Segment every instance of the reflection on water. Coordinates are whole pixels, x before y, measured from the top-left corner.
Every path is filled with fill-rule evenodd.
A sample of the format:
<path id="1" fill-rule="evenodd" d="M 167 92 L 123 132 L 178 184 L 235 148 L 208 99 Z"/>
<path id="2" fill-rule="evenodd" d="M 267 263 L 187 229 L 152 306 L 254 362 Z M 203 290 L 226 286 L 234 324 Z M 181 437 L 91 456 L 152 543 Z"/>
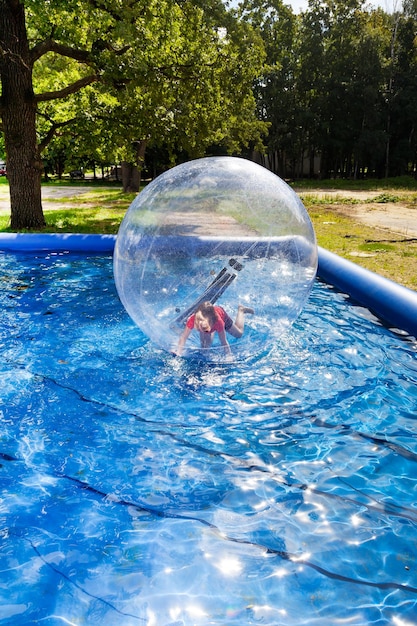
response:
<path id="1" fill-rule="evenodd" d="M 414 624 L 417 613 L 416 528 L 416 466 L 417 362 L 415 341 L 388 332 L 365 310 L 318 282 L 309 302 L 291 332 L 255 358 L 229 365 L 178 359 L 155 348 L 127 316 L 115 293 L 110 258 L 57 255 L 48 258 L 0 257 L 2 322 L 0 326 L 1 368 L 0 512 L 2 540 L 0 546 L 1 579 L 0 624 L 23 625 L 34 623 L 122 625 L 267 624 L 273 625 Z"/>

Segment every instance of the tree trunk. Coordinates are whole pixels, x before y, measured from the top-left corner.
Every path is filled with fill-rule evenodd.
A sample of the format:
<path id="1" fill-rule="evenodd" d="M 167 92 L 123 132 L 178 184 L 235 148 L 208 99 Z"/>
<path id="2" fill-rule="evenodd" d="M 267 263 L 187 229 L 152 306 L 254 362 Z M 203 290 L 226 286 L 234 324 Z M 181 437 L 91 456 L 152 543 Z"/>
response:
<path id="1" fill-rule="evenodd" d="M 14 230 L 43 228 L 45 224 L 41 200 L 41 183 L 42 165 L 39 153 L 36 134 L 36 104 L 33 91 L 32 68 L 26 31 L 24 5 L 17 0 L 0 0 L 0 70 L 2 89 L 0 108 L 4 133 L 11 206 L 11 226 Z"/>
<path id="2" fill-rule="evenodd" d="M 122 182 L 123 192 L 139 192 L 145 155 L 147 144 L 147 140 L 136 140 L 134 144 L 136 151 L 136 165 L 128 162 L 122 162 L 121 166 L 122 176 Z"/>
<path id="3" fill-rule="evenodd" d="M 123 193 L 137 192 L 139 191 L 140 181 L 140 174 L 137 166 L 131 163 L 123 161 L 121 165 L 122 183 Z"/>

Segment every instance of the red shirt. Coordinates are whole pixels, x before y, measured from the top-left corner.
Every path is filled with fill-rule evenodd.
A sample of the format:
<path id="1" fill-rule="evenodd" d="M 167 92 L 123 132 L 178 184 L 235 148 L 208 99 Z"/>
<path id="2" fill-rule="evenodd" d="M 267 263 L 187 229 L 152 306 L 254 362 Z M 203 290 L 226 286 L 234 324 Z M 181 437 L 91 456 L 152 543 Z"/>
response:
<path id="1" fill-rule="evenodd" d="M 225 321 L 228 316 L 222 307 L 218 306 L 214 306 L 217 317 L 216 323 L 211 327 L 209 332 L 221 332 L 225 330 Z M 187 319 L 186 327 L 193 329 L 195 322 L 195 313 Z"/>

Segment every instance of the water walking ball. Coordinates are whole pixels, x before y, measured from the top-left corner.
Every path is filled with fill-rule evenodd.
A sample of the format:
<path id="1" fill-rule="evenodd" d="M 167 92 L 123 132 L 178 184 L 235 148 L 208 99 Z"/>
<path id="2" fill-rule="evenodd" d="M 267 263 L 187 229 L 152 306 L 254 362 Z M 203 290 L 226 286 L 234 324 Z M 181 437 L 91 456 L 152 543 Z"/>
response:
<path id="1" fill-rule="evenodd" d="M 238 339 L 226 334 L 234 358 L 247 358 L 266 349 L 290 327 L 302 310 L 312 288 L 317 268 L 317 245 L 311 221 L 299 197 L 284 181 L 263 167 L 248 160 L 232 157 L 208 157 L 181 164 L 159 176 L 144 189 L 131 204 L 119 229 L 114 252 L 114 275 L 119 296 L 127 312 L 144 333 L 158 346 L 170 352 L 175 352 L 187 320 L 201 303 L 207 301 L 222 307 L 234 321 L 240 304 L 252 308 L 254 313 L 245 315 L 244 334 Z M 198 355 L 213 361 L 220 361 L 226 357 L 216 332 L 210 348 L 201 346 L 200 333 L 193 330 L 187 340 L 182 356 Z"/>

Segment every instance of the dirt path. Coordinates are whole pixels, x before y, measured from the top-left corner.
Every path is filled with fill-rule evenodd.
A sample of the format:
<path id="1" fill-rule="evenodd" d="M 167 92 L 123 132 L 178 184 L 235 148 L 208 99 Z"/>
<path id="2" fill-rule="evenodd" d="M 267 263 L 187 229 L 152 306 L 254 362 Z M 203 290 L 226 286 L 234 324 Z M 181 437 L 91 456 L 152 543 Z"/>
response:
<path id="1" fill-rule="evenodd" d="M 42 205 L 45 210 L 68 208 L 72 208 L 77 206 L 77 196 L 88 193 L 90 189 L 84 186 L 74 186 L 42 187 Z M 0 213 L 10 213 L 10 205 L 9 190 L 7 186 L 0 186 Z M 60 202 L 61 199 L 65 199 L 65 202 Z M 113 189 L 113 187 L 108 188 Z"/>
<path id="2" fill-rule="evenodd" d="M 337 212 L 348 215 L 357 221 L 372 227 L 383 229 L 391 232 L 403 235 L 407 238 L 417 238 L 417 209 L 411 209 L 401 205 L 400 203 L 387 203 L 385 204 L 377 204 L 355 205 L 350 206 L 348 209 L 338 205 Z"/>
<path id="3" fill-rule="evenodd" d="M 392 190 L 366 191 L 326 190 L 315 189 L 311 191 L 298 190 L 300 197 L 311 195 L 331 199 L 329 206 L 331 210 L 353 218 L 357 222 L 399 234 L 411 239 L 417 237 L 417 208 L 412 208 L 400 202 L 372 202 L 372 200 L 382 196 L 383 194 L 392 195 Z M 406 193 L 409 197 L 409 192 L 395 192 L 396 197 L 400 197 Z M 346 204 L 346 198 L 355 200 L 354 204 Z M 343 201 L 339 204 L 335 203 L 338 197 Z"/>

